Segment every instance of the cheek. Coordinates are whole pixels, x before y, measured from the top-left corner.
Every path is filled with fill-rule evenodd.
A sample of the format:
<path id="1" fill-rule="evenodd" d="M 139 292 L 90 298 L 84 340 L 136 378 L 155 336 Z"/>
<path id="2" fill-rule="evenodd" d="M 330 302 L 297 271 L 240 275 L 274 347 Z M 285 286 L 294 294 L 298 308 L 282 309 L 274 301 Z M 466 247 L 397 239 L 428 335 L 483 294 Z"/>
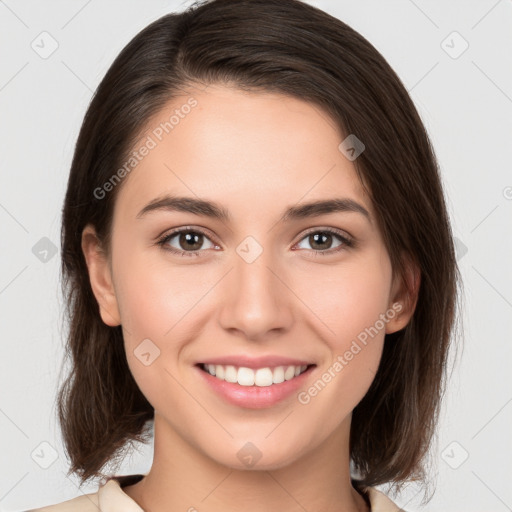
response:
<path id="1" fill-rule="evenodd" d="M 353 258 L 345 265 L 341 265 L 335 270 L 331 267 L 315 274 L 314 287 L 310 278 L 308 288 L 302 288 L 302 294 L 307 297 L 307 304 L 315 314 L 311 321 L 316 331 L 321 333 L 329 355 L 323 363 L 324 371 L 316 388 L 320 389 L 327 388 L 317 403 L 337 402 L 345 406 L 338 411 L 337 421 L 354 408 L 367 392 L 377 372 L 382 353 L 385 334 L 385 324 L 381 319 L 388 309 L 392 270 L 390 262 L 383 251 L 375 250 Z M 316 389 L 311 391 L 314 395 Z"/>
<path id="2" fill-rule="evenodd" d="M 118 244 L 118 258 L 114 262 L 116 273 L 115 277 L 116 291 L 123 329 L 124 344 L 128 363 L 132 374 L 142 392 L 153 405 L 158 402 L 158 397 L 168 393 L 176 384 L 171 375 L 176 375 L 176 358 L 194 335 L 197 317 L 202 305 L 201 299 L 205 297 L 215 283 L 215 279 L 205 265 L 202 271 L 192 265 L 172 265 L 163 255 L 156 255 L 156 249 L 151 249 L 151 254 L 122 252 L 122 244 Z M 176 394 L 180 394 L 179 386 L 176 386 Z"/>
<path id="3" fill-rule="evenodd" d="M 366 394 L 374 379 L 378 369 L 384 344 L 385 328 L 381 315 L 387 312 L 391 269 L 389 265 L 380 265 L 374 261 L 373 265 L 354 265 L 335 274 L 331 271 L 329 278 L 323 279 L 323 286 L 315 287 L 316 292 L 310 293 L 308 300 L 316 304 L 314 324 L 317 332 L 323 332 L 322 336 L 328 355 L 322 363 L 322 371 L 309 389 L 304 389 L 299 398 L 300 403 L 310 407 L 309 412 L 312 416 L 322 415 L 322 411 L 331 410 L 331 414 L 323 427 L 326 432 L 334 428 L 353 410 Z"/>
<path id="4" fill-rule="evenodd" d="M 385 313 L 389 306 L 389 297 L 391 282 L 391 266 L 388 259 L 380 257 L 381 253 L 369 251 L 364 254 L 336 267 L 326 267 L 322 270 L 316 272 L 314 280 L 310 278 L 302 280 L 301 289 L 302 296 L 306 297 L 307 304 L 317 317 L 328 329 L 328 338 L 335 349 L 341 350 L 361 333 L 375 325 L 381 314 Z M 384 330 L 379 322 L 382 332 L 378 334 L 383 338 Z"/>
<path id="5" fill-rule="evenodd" d="M 193 307 L 212 285 L 206 281 L 198 278 L 201 272 L 194 272 L 192 265 L 175 266 L 168 262 L 164 256 L 155 254 L 158 249 L 152 248 L 149 256 L 142 251 L 138 253 L 128 254 L 118 258 L 116 264 L 116 293 L 123 327 L 128 331 L 128 336 L 139 338 L 153 338 L 162 340 L 171 335 L 172 329 Z"/>

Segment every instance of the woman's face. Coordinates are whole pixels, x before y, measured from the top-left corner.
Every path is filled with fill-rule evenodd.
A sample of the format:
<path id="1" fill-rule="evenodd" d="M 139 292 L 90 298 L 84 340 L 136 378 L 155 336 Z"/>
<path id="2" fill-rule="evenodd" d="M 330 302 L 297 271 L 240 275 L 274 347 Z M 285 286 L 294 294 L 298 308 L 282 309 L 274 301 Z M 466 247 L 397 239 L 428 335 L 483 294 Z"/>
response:
<path id="1" fill-rule="evenodd" d="M 390 260 L 377 227 L 375 213 L 356 176 L 354 165 L 338 148 L 344 138 L 329 117 L 317 107 L 294 98 L 275 94 L 247 93 L 226 87 L 210 86 L 203 92 L 192 88 L 190 94 L 174 100 L 152 120 L 135 148 L 137 163 L 124 178 L 114 209 L 111 266 L 102 268 L 113 279 L 112 295 L 93 282 L 104 321 L 111 326 L 122 323 L 128 364 L 139 387 L 166 426 L 200 452 L 224 465 L 241 468 L 248 464 L 239 453 L 258 454 L 259 468 L 276 468 L 301 457 L 340 431 L 348 432 L 352 410 L 365 395 L 377 371 L 385 334 L 402 328 L 407 323 L 395 302 L 399 284 L 393 281 Z M 251 387 L 219 380 L 200 369 L 198 363 L 225 360 L 245 356 L 251 358 L 274 356 L 278 360 L 260 365 L 273 371 L 285 358 L 313 365 L 303 376 L 269 386 Z M 216 208 L 201 206 L 189 211 L 164 207 L 142 210 L 166 196 L 215 203 Z M 310 203 L 336 200 L 349 202 L 356 208 L 301 208 Z M 189 230 L 158 243 L 160 239 L 179 228 Z M 229 398 L 218 390 L 218 384 L 229 387 Z M 279 382 L 280 369 L 269 375 Z M 268 369 L 258 373 L 268 377 Z"/>

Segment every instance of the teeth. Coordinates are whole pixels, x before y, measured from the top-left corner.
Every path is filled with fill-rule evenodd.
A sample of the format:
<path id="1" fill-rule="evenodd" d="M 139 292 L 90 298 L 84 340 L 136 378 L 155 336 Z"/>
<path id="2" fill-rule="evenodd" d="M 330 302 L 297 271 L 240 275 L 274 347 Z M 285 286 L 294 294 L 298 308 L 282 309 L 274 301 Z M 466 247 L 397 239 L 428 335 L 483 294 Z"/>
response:
<path id="1" fill-rule="evenodd" d="M 215 365 L 209 364 L 202 367 L 216 378 L 232 383 L 237 383 L 243 386 L 254 386 L 265 387 L 274 384 L 278 384 L 291 379 L 306 371 L 307 365 L 297 366 L 281 366 L 273 368 L 266 367 L 255 370 L 244 367 L 237 367 L 230 365 Z"/>
<path id="2" fill-rule="evenodd" d="M 254 384 L 257 386 L 269 386 L 273 384 L 273 371 L 269 368 L 263 368 L 257 370 L 254 374 Z"/>
<path id="3" fill-rule="evenodd" d="M 285 371 L 284 376 L 285 380 L 289 380 L 293 378 L 295 375 L 295 366 L 288 366 Z"/>
<path id="4" fill-rule="evenodd" d="M 216 376 L 220 379 L 224 379 L 225 377 L 225 370 L 223 366 L 219 365 L 220 366 L 214 366 L 214 375 Z"/>
<path id="5" fill-rule="evenodd" d="M 233 366 L 226 366 L 225 371 L 225 375 L 224 379 L 228 382 L 233 383 L 237 382 L 237 371 L 235 367 Z M 220 365 L 222 369 L 222 367 L 220 364 L 219 367 Z"/>
<path id="6" fill-rule="evenodd" d="M 275 368 L 273 372 L 272 380 L 274 384 L 276 384 L 281 383 L 285 381 L 285 374 L 284 367 L 282 366 L 278 366 L 280 367 Z"/>
<path id="7" fill-rule="evenodd" d="M 238 368 L 237 381 L 239 385 L 246 386 L 253 386 L 255 383 L 255 372 L 251 369 L 243 367 Z M 257 374 L 262 370 L 257 370 Z"/>

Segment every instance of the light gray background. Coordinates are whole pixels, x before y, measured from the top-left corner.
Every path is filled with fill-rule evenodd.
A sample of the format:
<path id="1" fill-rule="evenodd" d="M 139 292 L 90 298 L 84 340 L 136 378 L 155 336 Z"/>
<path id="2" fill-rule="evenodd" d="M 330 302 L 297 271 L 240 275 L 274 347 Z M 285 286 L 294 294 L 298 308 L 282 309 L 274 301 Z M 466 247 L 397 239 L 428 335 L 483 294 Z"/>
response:
<path id="1" fill-rule="evenodd" d="M 454 1 L 428 0 L 358 1 L 319 0 L 310 2 L 348 23 L 376 46 L 403 80 L 421 114 L 439 158 L 466 291 L 464 307 L 464 349 L 452 373 L 440 423 L 438 442 L 432 448 L 432 477 L 437 484 L 433 500 L 421 509 L 417 487 L 411 484 L 401 496 L 391 496 L 408 511 L 479 512 L 501 512 L 512 508 L 511 459 L 512 388 L 510 375 L 512 316 L 511 230 L 512 226 L 512 68 L 512 4 L 511 0 Z M 59 276 L 60 214 L 75 140 L 91 95 L 116 55 L 136 33 L 157 17 L 190 4 L 174 1 L 102 1 L 94 0 L 30 1 L 0 0 L 0 226 L 0 298 L 2 349 L 0 379 L 0 511 L 17 511 L 59 502 L 96 490 L 95 484 L 79 489 L 75 478 L 65 478 L 67 466 L 53 405 L 63 353 L 62 316 Z M 152 445 L 128 456 L 119 474 L 146 472 L 151 464 Z M 45 236 L 57 247 L 57 254 L 44 253 Z M 59 44 L 55 52 L 45 59 L 40 53 L 51 50 L 52 38 Z M 470 46 L 459 56 L 465 42 L 452 31 L 456 31 Z"/>

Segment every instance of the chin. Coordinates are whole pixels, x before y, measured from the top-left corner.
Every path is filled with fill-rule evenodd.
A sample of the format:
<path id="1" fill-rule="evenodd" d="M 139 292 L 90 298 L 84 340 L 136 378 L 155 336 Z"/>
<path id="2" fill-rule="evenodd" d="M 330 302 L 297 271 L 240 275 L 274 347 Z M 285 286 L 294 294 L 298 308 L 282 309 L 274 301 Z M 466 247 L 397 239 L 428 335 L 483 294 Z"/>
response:
<path id="1" fill-rule="evenodd" d="M 219 464 L 237 471 L 243 470 L 271 471 L 283 468 L 293 463 L 298 458 L 300 450 L 295 447 L 289 446 L 279 448 L 269 441 L 259 441 L 257 440 L 251 441 L 234 442 L 236 446 L 232 448 L 226 447 L 218 457 L 213 454 L 209 456 Z M 228 452 L 234 453 L 234 457 L 225 457 Z"/>

